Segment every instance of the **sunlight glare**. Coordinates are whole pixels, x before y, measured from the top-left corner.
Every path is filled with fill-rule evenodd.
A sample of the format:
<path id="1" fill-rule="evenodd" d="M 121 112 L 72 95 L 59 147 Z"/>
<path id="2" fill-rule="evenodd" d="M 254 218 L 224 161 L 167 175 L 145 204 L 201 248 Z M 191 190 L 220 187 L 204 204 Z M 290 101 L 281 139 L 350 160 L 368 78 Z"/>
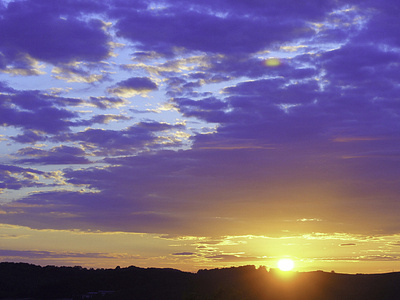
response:
<path id="1" fill-rule="evenodd" d="M 278 268 L 282 271 L 290 271 L 294 268 L 294 264 L 293 260 L 289 259 L 280 259 L 278 262 Z"/>

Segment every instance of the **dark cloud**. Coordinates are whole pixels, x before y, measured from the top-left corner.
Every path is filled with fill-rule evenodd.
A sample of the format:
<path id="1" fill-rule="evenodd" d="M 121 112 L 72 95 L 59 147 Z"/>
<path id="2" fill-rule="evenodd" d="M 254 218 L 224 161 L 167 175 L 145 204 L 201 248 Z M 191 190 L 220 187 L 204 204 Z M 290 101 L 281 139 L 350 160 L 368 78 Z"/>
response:
<path id="1" fill-rule="evenodd" d="M 84 102 L 78 99 L 57 97 L 51 96 L 38 91 L 14 91 L 11 93 L 4 93 L 0 95 L 0 124 L 3 126 L 12 126 L 20 128 L 27 132 L 38 131 L 48 133 L 54 133 L 62 131 L 68 131 L 73 124 L 70 120 L 75 118 L 79 115 L 66 108 L 68 106 L 75 106 Z M 19 139 L 24 140 L 21 135 Z"/>
<path id="2" fill-rule="evenodd" d="M 264 76 L 282 78 L 290 78 L 293 80 L 297 79 L 298 80 L 311 77 L 315 74 L 316 70 L 308 67 L 296 68 L 296 64 L 294 60 L 280 60 L 280 65 L 273 67 L 267 67 L 265 59 L 250 57 L 243 57 L 239 58 L 231 56 L 226 56 L 222 57 L 215 57 L 214 59 L 210 59 L 208 67 L 206 71 L 212 73 L 214 80 L 220 80 L 225 77 L 232 78 L 240 77 L 257 78 Z"/>
<path id="3" fill-rule="evenodd" d="M 9 138 L 12 140 L 19 143 L 33 143 L 33 144 L 40 141 L 44 141 L 48 138 L 47 137 L 40 133 L 36 131 L 32 130 L 25 130 L 23 134 L 18 134 L 17 136 L 11 137 Z"/>
<path id="4" fill-rule="evenodd" d="M 215 1 L 209 0 L 199 2 L 197 1 L 193 1 L 188 4 L 184 1 L 180 0 L 176 1 L 171 0 L 166 2 L 173 8 L 178 9 L 184 8 L 202 12 L 203 13 L 225 15 L 226 19 L 232 16 L 276 16 L 278 15 L 284 17 L 284 19 L 300 18 L 316 21 L 322 18 L 324 14 L 337 7 L 338 2 L 330 0 L 312 1 L 303 4 L 297 3 L 293 3 L 289 0 L 280 1 L 278 0 L 273 0 L 266 3 L 261 0 L 242 1 L 226 0 Z"/>
<path id="5" fill-rule="evenodd" d="M 63 146 L 58 146 L 60 147 L 55 147 L 47 151 L 42 149 L 29 147 L 18 150 L 17 154 L 20 156 L 30 157 L 17 160 L 17 162 L 24 164 L 41 164 L 45 165 L 72 164 L 87 164 L 92 163 L 85 156 L 85 151 L 80 148 L 75 147 Z"/>
<path id="6" fill-rule="evenodd" d="M 183 125 L 172 125 L 164 123 L 154 122 L 141 122 L 122 130 L 115 130 L 97 129 L 89 128 L 84 131 L 73 133 L 68 133 L 55 137 L 55 140 L 62 142 L 79 142 L 83 145 L 95 149 L 94 153 L 97 155 L 114 155 L 133 154 L 152 146 L 155 146 L 161 140 L 157 133 L 176 129 L 184 129 Z M 174 146 L 173 142 L 169 142 L 169 146 Z M 95 117 L 95 119 L 99 118 L 102 119 L 101 117 Z"/>
<path id="7" fill-rule="evenodd" d="M 147 232 L 157 232 L 162 227 L 174 228 L 178 229 L 183 225 L 179 219 L 175 216 L 159 212 L 147 211 L 143 203 L 135 202 L 128 198 L 122 197 L 120 193 L 114 192 L 110 193 L 82 192 L 60 191 L 35 193 L 19 201 L 8 204 L 2 206 L 3 213 L 0 216 L 1 220 L 9 224 L 17 224 L 30 227 L 43 229 L 47 228 L 66 229 L 117 231 L 125 227 L 128 231 Z M 30 215 L 29 220 L 21 217 L 25 215 Z M 112 207 L 109 206 L 110 202 L 114 203 Z M 47 204 L 43 205 L 44 198 Z M 133 192 L 132 197 L 136 197 Z"/>
<path id="8" fill-rule="evenodd" d="M 0 249 L 0 257 L 7 257 L 8 259 L 12 257 L 17 258 L 39 259 L 50 258 L 54 259 L 55 258 L 72 258 L 70 257 L 77 258 L 112 258 L 112 255 L 108 255 L 103 253 L 90 253 L 68 252 L 42 251 L 26 250 L 12 250 Z"/>
<path id="9" fill-rule="evenodd" d="M 200 51 L 233 55 L 240 55 L 257 52 L 273 44 L 280 43 L 307 36 L 313 33 L 305 21 L 317 20 L 330 11 L 330 1 L 324 1 L 324 5 L 313 5 L 309 8 L 297 6 L 285 1 L 270 1 L 267 6 L 263 3 L 253 3 L 249 6 L 243 2 L 235 3 L 228 1 L 208 2 L 200 5 L 193 1 L 190 5 L 168 1 L 164 12 L 122 10 L 114 11 L 111 16 L 119 19 L 117 25 L 118 35 L 131 40 L 144 50 L 151 50 L 166 54 L 172 53 L 174 48 L 181 47 L 191 51 Z M 290 18 L 286 17 L 289 12 Z M 260 9 L 256 9 L 259 5 Z"/>
<path id="10" fill-rule="evenodd" d="M 73 229 L 78 223 L 85 228 L 119 229 L 131 231 L 162 232 L 181 234 L 245 234 L 254 233 L 265 234 L 267 227 L 270 234 L 282 226 L 283 219 L 298 219 L 309 215 L 323 219 L 335 220 L 335 229 L 344 228 L 358 232 L 368 232 L 376 227 L 392 233 L 396 226 L 390 229 L 397 215 L 396 201 L 375 203 L 369 199 L 379 196 L 383 181 L 376 181 L 376 176 L 381 176 L 372 170 L 367 172 L 373 180 L 362 180 L 352 174 L 361 164 L 345 161 L 339 157 L 326 155 L 335 149 L 325 148 L 323 154 L 319 153 L 321 145 L 315 148 L 309 145 L 297 146 L 295 155 L 287 146 L 262 147 L 239 140 L 234 144 L 221 144 L 221 139 L 216 139 L 217 144 L 208 144 L 208 148 L 179 151 L 165 151 L 131 157 L 111 158 L 105 160 L 113 167 L 93 168 L 65 172 L 65 176 L 70 184 L 84 185 L 100 192 L 95 194 L 64 192 L 40 193 L 21 200 L 21 203 L 47 203 L 48 208 L 42 208 L 35 212 L 31 208 L 24 211 L 31 216 L 23 225 L 52 227 L 56 213 L 43 218 L 43 212 L 77 214 L 76 218 L 65 219 L 57 225 Z M 299 225 L 294 222 L 283 226 L 294 232 L 305 230 L 310 224 Z M 354 214 L 364 215 L 366 223 L 354 224 Z M 357 199 L 365 189 L 363 199 L 369 204 L 361 207 Z M 384 188 L 394 193 L 396 182 L 392 182 Z M 9 222 L 17 222 L 14 215 L 2 216 Z M 329 230 L 329 225 L 324 223 L 317 226 Z M 379 219 L 378 211 L 385 214 L 385 219 Z M 40 218 L 41 226 L 32 221 Z M 286 209 L 281 209 L 283 202 Z M 191 214 L 196 210 L 196 216 Z"/>
<path id="11" fill-rule="evenodd" d="M 394 100 L 397 93 L 397 74 L 393 69 L 399 59 L 398 55 L 392 51 L 383 51 L 367 46 L 348 46 L 320 55 L 312 55 L 316 66 L 320 65 L 321 69 L 307 68 L 302 80 L 294 80 L 290 71 L 296 72 L 294 67 L 288 67 L 284 70 L 285 76 L 247 81 L 224 89 L 224 98 L 215 99 L 209 98 L 200 99 L 178 98 L 173 99 L 173 103 L 186 116 L 195 117 L 201 120 L 220 124 L 217 135 L 197 136 L 195 141 L 218 140 L 217 136 L 226 139 L 257 140 L 259 144 L 282 142 L 298 142 L 305 138 L 320 139 L 325 142 L 342 134 L 357 136 L 371 135 L 376 137 L 382 135 L 395 137 L 400 124 L 396 114 L 398 101 Z M 322 71 L 326 71 L 326 75 L 320 76 Z"/>
<path id="12" fill-rule="evenodd" d="M 195 98 L 211 96 L 213 94 L 210 92 L 198 92 L 197 89 L 207 84 L 220 83 L 226 81 L 232 80 L 234 78 L 223 74 L 219 74 L 207 68 L 207 72 L 198 72 L 190 74 L 188 77 L 195 81 L 190 81 L 180 77 L 176 76 L 168 76 L 166 81 L 167 85 L 167 90 L 166 95 L 174 98 L 179 97 L 191 97 Z"/>
<path id="13" fill-rule="evenodd" d="M 0 95 L 0 121 L 2 126 L 13 126 L 22 129 L 24 133 L 10 138 L 16 142 L 25 143 L 33 143 L 46 140 L 50 137 L 45 134 L 53 135 L 62 132 L 69 132 L 71 127 L 84 126 L 89 126 L 95 124 L 106 124 L 112 121 L 129 120 L 130 117 L 119 115 L 94 115 L 90 120 L 79 120 L 79 113 L 71 111 L 70 107 L 88 104 L 94 105 L 102 109 L 112 108 L 125 102 L 118 98 L 107 98 L 103 97 L 97 98 L 93 97 L 88 101 L 81 99 L 64 97 L 49 95 L 40 91 L 19 91 L 3 86 L 2 89 L 9 92 Z"/>
<path id="14" fill-rule="evenodd" d="M 38 176 L 46 173 L 41 171 L 40 171 L 29 168 L 24 168 L 15 166 L 7 165 L 0 165 L 0 191 L 4 189 L 19 190 L 25 187 L 35 187 L 44 186 L 44 184 L 38 181 Z"/>
<path id="15" fill-rule="evenodd" d="M 119 98 L 105 97 L 90 97 L 89 102 L 91 104 L 101 109 L 107 109 L 117 107 L 121 105 L 125 104 L 125 102 L 124 100 Z"/>
<path id="16" fill-rule="evenodd" d="M 0 91 L 3 93 L 11 93 L 15 91 L 13 88 L 9 87 L 9 86 L 6 82 L 2 81 L 0 81 Z"/>
<path id="17" fill-rule="evenodd" d="M 303 182 L 296 182 L 296 173 L 292 170 L 293 160 L 283 159 L 286 155 L 279 156 L 268 150 L 256 149 L 250 152 L 246 149 L 221 149 L 204 151 L 163 151 L 162 153 L 110 159 L 105 160 L 113 167 L 64 171 L 68 183 L 100 191 L 96 193 L 60 192 L 37 193 L 17 202 L 20 206 L 26 203 L 42 205 L 38 208 L 26 207 L 20 215 L 6 214 L 1 216 L 2 221 L 12 223 L 21 222 L 21 215 L 26 214 L 31 218 L 26 218 L 23 225 L 32 227 L 49 228 L 53 226 L 60 228 L 100 228 L 104 230 L 122 230 L 138 232 L 167 232 L 175 234 L 194 234 L 198 235 L 266 233 L 266 225 L 270 234 L 279 227 L 281 218 L 287 218 L 289 213 L 295 219 L 305 215 L 316 213 L 325 216 L 336 212 L 338 204 L 329 204 L 328 200 L 318 204 L 298 200 L 316 197 L 315 193 L 301 186 Z M 302 173 L 303 178 L 313 176 L 310 172 L 303 172 L 308 168 L 313 168 L 309 161 L 297 163 L 298 173 Z M 332 178 L 331 174 L 325 178 L 320 178 L 312 186 L 317 187 Z M 286 211 L 279 208 L 284 198 L 288 206 L 294 205 L 293 210 Z M 299 226 L 292 223 L 291 230 L 299 231 Z M 69 215 L 57 223 L 57 216 Z M 253 205 L 248 205 L 250 198 Z M 191 214 L 196 210 L 196 215 Z M 12 211 L 12 205 L 8 209 Z"/>
<path id="18" fill-rule="evenodd" d="M 365 90 L 371 92 L 375 97 L 379 97 L 381 93 L 389 92 L 392 90 L 385 88 L 391 86 L 390 81 L 395 80 L 399 80 L 399 76 L 396 70 L 396 62 L 399 61 L 400 55 L 395 50 L 375 47 L 368 43 L 347 45 L 338 49 L 327 53 L 323 55 L 323 66 L 327 71 L 327 78 L 339 86 L 343 86 L 346 93 L 346 89 L 365 89 L 367 84 L 374 82 L 375 84 Z M 385 81 L 390 83 L 384 84 Z"/>
<path id="19" fill-rule="evenodd" d="M 64 80 L 68 82 L 84 82 L 92 84 L 110 80 L 109 76 L 106 71 L 101 69 L 102 67 L 106 67 L 99 64 L 91 62 L 89 63 L 85 63 L 73 64 L 63 63 L 65 64 L 59 63 L 56 68 L 55 66 L 52 70 L 53 77 L 60 80 Z M 94 71 L 98 71 L 97 73 Z"/>
<path id="20" fill-rule="evenodd" d="M 54 64 L 63 63 L 67 63 L 75 61 L 87 61 L 94 62 L 105 58 L 109 56 L 108 35 L 102 30 L 103 24 L 101 21 L 93 19 L 86 21 L 82 21 L 77 18 L 80 14 L 78 9 L 86 7 L 88 9 L 95 8 L 94 2 L 80 1 L 80 5 L 73 7 L 71 3 L 56 4 L 49 1 L 11 1 L 3 12 L 0 22 L 0 35 L 3 37 L 0 43 L 0 49 L 2 53 L 2 67 L 21 68 L 31 68 L 28 64 L 30 58 Z"/>
<path id="21" fill-rule="evenodd" d="M 32 130 L 38 130 L 46 132 L 54 133 L 58 131 L 67 131 L 71 123 L 66 120 L 73 118 L 77 115 L 67 110 L 55 108 L 56 107 L 43 107 L 30 112 L 22 111 L 18 111 L 14 109 L 2 107 L 1 110 L 1 126 L 12 126 L 21 127 L 25 129 Z"/>
<path id="22" fill-rule="evenodd" d="M 179 253 L 174 253 L 171 255 L 178 256 L 191 256 L 196 254 L 192 252 L 181 252 Z"/>
<path id="23" fill-rule="evenodd" d="M 397 33 L 396 25 L 397 23 L 397 16 L 400 11 L 398 4 L 395 0 L 387 0 L 385 1 L 356 1 L 360 8 L 361 9 L 368 9 L 370 12 L 368 16 L 370 18 L 365 30 L 360 33 L 357 40 L 362 42 L 369 41 L 373 41 L 382 45 L 386 45 L 390 47 L 399 47 L 400 43 L 400 39 Z"/>
<path id="24" fill-rule="evenodd" d="M 65 107 L 68 106 L 76 106 L 84 103 L 84 101 L 80 99 L 74 98 L 69 98 L 52 96 L 37 90 L 29 90 L 21 91 L 13 90 L 13 93 L 5 93 L 1 95 L 1 103 L 4 105 L 11 106 L 12 104 L 17 106 L 24 110 L 31 110 L 37 109 L 55 106 Z"/>
<path id="25" fill-rule="evenodd" d="M 326 112 L 320 109 L 319 103 L 314 103 L 320 95 L 315 79 L 303 84 L 290 84 L 284 79 L 263 79 L 241 83 L 225 90 L 227 96 L 224 100 L 209 98 L 197 100 L 183 99 L 174 99 L 174 103 L 184 115 L 198 118 L 205 121 L 219 123 L 218 134 L 214 135 L 195 137 L 200 147 L 202 141 L 220 139 L 221 141 L 228 139 L 256 140 L 261 145 L 270 143 L 298 141 L 306 137 L 317 137 L 330 123 Z"/>
<path id="26" fill-rule="evenodd" d="M 109 122 L 123 120 L 130 120 L 131 118 L 126 116 L 118 115 L 96 115 L 91 118 L 92 119 L 87 120 L 83 120 L 75 123 L 74 126 L 89 126 L 95 124 L 108 124 Z"/>
<path id="27" fill-rule="evenodd" d="M 119 96 L 124 96 L 129 97 L 138 93 L 144 93 L 149 92 L 155 90 L 157 90 L 157 85 L 150 79 L 146 77 L 133 77 L 117 83 L 115 87 L 108 89 L 108 93 L 115 94 Z"/>
<path id="28" fill-rule="evenodd" d="M 226 116 L 225 109 L 229 108 L 228 103 L 212 97 L 199 100 L 193 100 L 185 98 L 177 98 L 173 99 L 173 103 L 177 106 L 184 115 L 188 117 L 195 117 L 204 120 L 208 122 L 222 122 Z"/>

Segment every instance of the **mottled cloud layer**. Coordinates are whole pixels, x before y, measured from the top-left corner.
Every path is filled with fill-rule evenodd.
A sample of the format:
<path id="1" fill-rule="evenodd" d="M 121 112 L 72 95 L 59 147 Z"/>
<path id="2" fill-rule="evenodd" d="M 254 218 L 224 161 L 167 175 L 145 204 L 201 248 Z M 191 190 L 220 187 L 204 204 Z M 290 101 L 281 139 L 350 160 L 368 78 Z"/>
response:
<path id="1" fill-rule="evenodd" d="M 289 1 L 147 1 L 42 1 L 18 0 L 0 5 L 0 114 L 2 157 L 0 190 L 5 197 L 2 201 L 0 222 L 42 229 L 67 229 L 117 231 L 199 236 L 306 234 L 310 232 L 343 232 L 368 235 L 397 234 L 400 229 L 398 220 L 400 185 L 399 151 L 400 129 L 398 4 L 394 1 L 308 1 L 304 3 Z M 241 260 L 238 256 L 221 253 L 209 256 L 220 261 Z M 193 251 L 173 251 L 175 257 L 192 256 Z M 357 246 L 345 242 L 340 246 Z"/>

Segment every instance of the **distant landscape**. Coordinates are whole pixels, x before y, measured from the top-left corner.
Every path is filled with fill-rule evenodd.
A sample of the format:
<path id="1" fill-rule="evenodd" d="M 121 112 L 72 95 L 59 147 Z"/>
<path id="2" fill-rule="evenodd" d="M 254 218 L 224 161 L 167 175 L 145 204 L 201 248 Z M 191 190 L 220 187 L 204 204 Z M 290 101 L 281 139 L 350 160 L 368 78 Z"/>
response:
<path id="1" fill-rule="evenodd" d="M 205 300 L 210 299 L 248 300 L 269 299 L 278 300 L 285 299 L 308 300 L 338 300 L 400 299 L 400 272 L 381 274 L 340 274 L 332 272 L 328 273 L 323 271 L 307 272 L 283 272 L 273 269 L 268 270 L 264 267 L 247 266 L 206 270 L 200 270 L 196 273 L 183 272 L 175 269 L 141 268 L 132 266 L 124 268 L 117 267 L 113 269 L 88 269 L 77 266 L 73 267 L 41 266 L 24 263 L 14 263 L 2 262 L 0 266 L 0 299 L 123 299 L 180 299 Z"/>

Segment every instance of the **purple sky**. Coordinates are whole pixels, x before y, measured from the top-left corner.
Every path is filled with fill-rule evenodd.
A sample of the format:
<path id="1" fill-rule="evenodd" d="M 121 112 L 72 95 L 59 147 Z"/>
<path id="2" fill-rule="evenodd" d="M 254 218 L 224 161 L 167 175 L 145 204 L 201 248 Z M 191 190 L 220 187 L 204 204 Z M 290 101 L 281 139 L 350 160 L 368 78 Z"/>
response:
<path id="1" fill-rule="evenodd" d="M 0 261 L 25 261 L 43 264 L 83 264 L 100 267 L 117 265 L 170 266 L 193 270 L 198 267 L 250 263 L 270 265 L 280 256 L 287 256 L 299 261 L 299 269 L 336 268 L 352 272 L 353 263 L 368 264 L 361 271 L 375 272 L 399 269 L 400 242 L 400 65 L 399 2 L 392 0 L 316 0 L 308 1 L 270 0 L 136 1 L 54 0 L 16 0 L 0 2 L 0 238 Z M 71 248 L 58 248 L 53 245 L 68 234 Z M 117 249 L 104 246 L 113 233 Z M 251 239 L 274 240 L 269 244 L 252 244 Z M 124 241 L 126 235 L 138 241 L 127 247 Z M 299 252 L 308 242 L 312 244 L 307 255 Z M 79 235 L 87 235 L 87 241 L 78 240 Z M 284 241 L 294 240 L 291 247 Z M 53 244 L 39 242 L 51 239 Z"/>

